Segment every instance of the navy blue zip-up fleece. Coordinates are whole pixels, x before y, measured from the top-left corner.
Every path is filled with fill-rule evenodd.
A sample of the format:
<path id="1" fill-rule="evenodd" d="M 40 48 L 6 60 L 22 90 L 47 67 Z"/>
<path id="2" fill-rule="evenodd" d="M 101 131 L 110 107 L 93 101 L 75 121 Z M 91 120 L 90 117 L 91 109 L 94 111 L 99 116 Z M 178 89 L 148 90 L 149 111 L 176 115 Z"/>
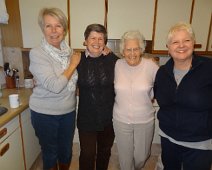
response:
<path id="1" fill-rule="evenodd" d="M 162 131 L 169 136 L 178 141 L 191 142 L 197 142 L 206 140 L 212 138 L 212 59 L 206 57 L 198 56 L 194 55 L 192 61 L 192 66 L 188 73 L 184 76 L 178 87 L 174 77 L 173 71 L 174 63 L 172 58 L 164 65 L 160 67 L 157 73 L 155 82 L 154 91 L 155 97 L 160 107 L 158 114 L 159 126 Z"/>

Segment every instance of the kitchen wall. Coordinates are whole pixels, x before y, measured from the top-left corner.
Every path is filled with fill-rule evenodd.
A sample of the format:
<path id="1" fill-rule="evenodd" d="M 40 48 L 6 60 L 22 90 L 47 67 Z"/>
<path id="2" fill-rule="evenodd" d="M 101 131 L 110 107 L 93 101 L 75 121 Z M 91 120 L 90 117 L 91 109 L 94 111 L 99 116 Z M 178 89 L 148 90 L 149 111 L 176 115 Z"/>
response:
<path id="1" fill-rule="evenodd" d="M 24 78 L 23 65 L 22 56 L 21 52 L 21 48 L 7 47 L 2 47 L 1 40 L 0 38 L 0 66 L 3 67 L 4 63 L 5 62 L 9 62 L 9 63 L 12 69 L 13 68 L 18 69 L 19 71 L 18 75 L 20 76 L 20 86 L 24 86 L 24 81 L 23 76 Z M 5 75 L 2 67 L 0 70 L 0 83 L 4 89 L 5 86 L 6 87 Z"/>
<path id="2" fill-rule="evenodd" d="M 20 71 L 18 72 L 20 79 L 20 86 L 24 86 L 24 77 L 23 64 L 21 48 L 17 47 L 3 47 L 4 62 L 9 62 L 9 63 L 12 69 L 13 68 L 17 69 Z"/>

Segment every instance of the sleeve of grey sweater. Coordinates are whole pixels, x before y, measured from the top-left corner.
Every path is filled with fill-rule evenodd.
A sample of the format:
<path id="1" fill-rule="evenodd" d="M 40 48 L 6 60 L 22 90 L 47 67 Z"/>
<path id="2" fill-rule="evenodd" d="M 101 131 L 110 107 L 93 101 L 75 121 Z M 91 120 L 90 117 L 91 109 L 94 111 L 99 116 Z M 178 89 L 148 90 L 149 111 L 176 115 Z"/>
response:
<path id="1" fill-rule="evenodd" d="M 59 63 L 50 56 L 44 51 L 43 51 L 41 47 L 39 47 L 32 49 L 30 52 L 30 65 L 29 69 L 32 74 L 35 81 L 35 85 L 38 86 L 42 86 L 44 89 L 53 93 L 59 93 L 66 88 L 67 88 L 68 79 L 63 75 L 62 74 L 64 70 L 62 68 L 61 64 Z"/>

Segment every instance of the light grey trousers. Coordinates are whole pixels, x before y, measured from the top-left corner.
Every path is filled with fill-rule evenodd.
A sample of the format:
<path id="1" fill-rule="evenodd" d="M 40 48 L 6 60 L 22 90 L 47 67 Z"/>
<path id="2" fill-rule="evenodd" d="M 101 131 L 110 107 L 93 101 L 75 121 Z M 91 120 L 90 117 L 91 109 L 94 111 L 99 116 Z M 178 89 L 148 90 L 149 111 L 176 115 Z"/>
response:
<path id="1" fill-rule="evenodd" d="M 154 120 L 144 124 L 128 124 L 120 122 L 116 120 L 113 120 L 114 129 L 115 135 L 115 140 L 117 144 L 118 153 L 121 170 L 141 170 L 150 154 L 150 150 L 153 138 L 154 132 Z"/>

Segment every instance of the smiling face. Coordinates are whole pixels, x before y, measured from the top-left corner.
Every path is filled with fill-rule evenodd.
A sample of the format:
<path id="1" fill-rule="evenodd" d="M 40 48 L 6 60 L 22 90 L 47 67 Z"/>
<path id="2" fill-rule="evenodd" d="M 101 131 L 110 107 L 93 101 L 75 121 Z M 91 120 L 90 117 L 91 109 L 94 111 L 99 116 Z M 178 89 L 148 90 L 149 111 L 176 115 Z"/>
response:
<path id="1" fill-rule="evenodd" d="M 181 62 L 188 61 L 192 60 L 192 56 L 194 48 L 194 41 L 191 36 L 187 31 L 182 29 L 183 30 L 179 30 L 175 32 L 174 32 L 168 44 L 167 43 L 168 50 L 170 54 L 174 60 L 175 61 Z"/>
<path id="2" fill-rule="evenodd" d="M 123 55 L 125 59 L 128 64 L 129 65 L 131 66 L 135 66 L 139 64 L 141 60 L 141 54 L 142 54 L 141 50 L 139 46 L 139 41 L 135 39 L 128 39 L 130 40 L 125 40 L 124 46 Z"/>
<path id="3" fill-rule="evenodd" d="M 88 37 L 85 41 L 85 43 L 89 52 L 92 56 L 97 57 L 101 55 L 103 50 L 105 46 L 104 34 L 102 33 L 100 33 L 95 31 L 91 31 Z"/>
<path id="4" fill-rule="evenodd" d="M 44 18 L 44 26 L 43 31 L 46 41 L 51 45 L 57 48 L 60 48 L 60 44 L 63 39 L 64 39 L 64 35 L 65 35 L 64 29 L 62 25 L 59 21 L 59 20 L 54 17 L 50 15 L 45 15 Z"/>

